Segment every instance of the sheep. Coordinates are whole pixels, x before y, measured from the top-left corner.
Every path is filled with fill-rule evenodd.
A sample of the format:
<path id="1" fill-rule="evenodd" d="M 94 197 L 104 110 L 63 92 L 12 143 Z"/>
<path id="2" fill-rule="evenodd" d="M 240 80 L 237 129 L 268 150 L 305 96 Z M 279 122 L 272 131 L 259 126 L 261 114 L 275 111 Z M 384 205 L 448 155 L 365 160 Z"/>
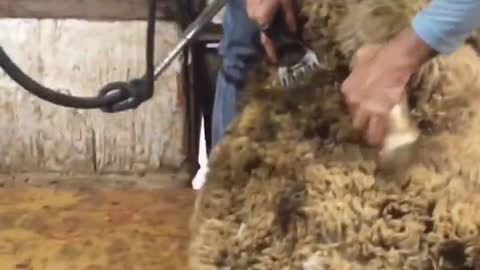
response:
<path id="1" fill-rule="evenodd" d="M 190 269 L 300 269 L 304 270 L 351 269 L 478 269 L 480 250 L 480 196 L 475 196 L 480 190 L 480 134 L 479 116 L 480 60 L 472 42 L 467 42 L 455 53 L 435 58 L 416 72 L 409 82 L 407 92 L 410 115 L 421 132 L 414 163 L 410 166 L 388 173 L 378 169 L 377 150 L 365 144 L 361 134 L 352 128 L 351 119 L 340 92 L 341 83 L 348 75 L 350 62 L 358 49 L 365 45 L 385 43 L 407 25 L 416 12 L 430 2 L 420 0 L 302 0 L 301 13 L 306 18 L 302 36 L 329 68 L 315 73 L 296 89 L 288 90 L 280 89 L 276 81 L 274 68 L 264 62 L 255 68 L 243 92 L 238 115 L 228 129 L 224 138 L 211 153 L 207 182 L 197 198 L 192 219 L 193 237 L 190 248 Z"/>

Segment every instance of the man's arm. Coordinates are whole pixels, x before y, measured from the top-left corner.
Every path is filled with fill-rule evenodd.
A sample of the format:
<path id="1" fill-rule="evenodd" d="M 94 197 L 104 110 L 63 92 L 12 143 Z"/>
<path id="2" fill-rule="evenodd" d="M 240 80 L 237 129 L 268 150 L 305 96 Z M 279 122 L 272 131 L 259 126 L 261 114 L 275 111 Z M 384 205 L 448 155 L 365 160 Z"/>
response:
<path id="1" fill-rule="evenodd" d="M 413 73 L 437 54 L 449 54 L 458 48 L 472 31 L 480 27 L 480 0 L 433 0 L 431 4 L 416 15 L 412 21 L 411 25 L 377 51 L 372 59 L 365 59 L 356 65 L 349 76 L 342 84 L 342 91 L 352 112 L 353 124 L 356 128 L 364 129 L 368 141 L 374 145 L 381 145 L 386 132 L 388 115 L 392 107 L 400 102 L 404 94 L 407 81 Z"/>
<path id="2" fill-rule="evenodd" d="M 448 54 L 456 50 L 464 41 L 470 33 L 480 27 L 480 0 L 433 0 L 431 4 L 416 15 L 412 22 L 412 27 L 417 35 L 434 50 L 441 54 Z"/>
<path id="3" fill-rule="evenodd" d="M 259 25 L 259 29 L 268 24 L 273 20 L 274 16 L 279 9 L 283 11 L 284 18 L 288 29 L 290 32 L 295 33 L 297 30 L 297 20 L 293 3 L 293 0 L 245 0 L 246 2 L 247 11 L 249 18 Z M 261 35 L 261 42 L 264 48 L 269 59 L 275 63 L 278 61 L 276 52 L 275 47 L 272 40 L 263 33 Z"/>

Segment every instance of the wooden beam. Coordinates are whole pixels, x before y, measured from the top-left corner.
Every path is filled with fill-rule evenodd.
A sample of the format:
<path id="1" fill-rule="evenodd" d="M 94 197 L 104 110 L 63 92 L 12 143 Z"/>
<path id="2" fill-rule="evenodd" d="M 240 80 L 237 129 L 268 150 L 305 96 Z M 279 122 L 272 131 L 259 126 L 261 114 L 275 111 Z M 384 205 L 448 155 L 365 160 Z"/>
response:
<path id="1" fill-rule="evenodd" d="M 0 0 L 0 18 L 24 18 L 47 19 L 45 18 L 63 19 L 70 18 L 75 19 L 98 20 L 144 20 L 147 16 L 148 0 Z M 158 19 L 167 20 L 174 20 L 172 2 L 177 0 L 157 0 L 158 14 Z"/>
<path id="2" fill-rule="evenodd" d="M 223 35 L 223 31 L 222 26 L 218 24 L 210 23 L 205 28 L 198 36 L 195 40 L 197 42 L 220 42 L 221 39 Z"/>

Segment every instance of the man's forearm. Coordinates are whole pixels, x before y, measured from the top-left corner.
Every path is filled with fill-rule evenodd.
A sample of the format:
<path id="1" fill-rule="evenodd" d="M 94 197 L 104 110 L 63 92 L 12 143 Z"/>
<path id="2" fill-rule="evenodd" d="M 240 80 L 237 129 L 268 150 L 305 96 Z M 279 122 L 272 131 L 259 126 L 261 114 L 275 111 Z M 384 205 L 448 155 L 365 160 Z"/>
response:
<path id="1" fill-rule="evenodd" d="M 395 58 L 394 62 L 396 62 L 397 67 L 405 70 L 409 73 L 413 72 L 425 63 L 434 57 L 438 53 L 433 48 L 415 33 L 414 28 L 409 27 L 404 30 L 390 42 L 387 45 L 384 50 L 385 57 L 389 56 Z"/>
<path id="2" fill-rule="evenodd" d="M 480 27 L 480 0 L 433 0 L 432 4 L 417 14 L 414 18 L 411 25 L 392 40 L 383 48 L 381 58 L 392 63 L 400 73 L 409 74 L 413 72 L 436 55 L 439 54 L 447 54 L 456 50 L 470 33 Z"/>
<path id="3" fill-rule="evenodd" d="M 460 46 L 470 33 L 480 27 L 480 0 L 433 0 L 431 4 L 416 15 L 412 22 L 412 26 L 417 36 L 437 52 L 441 54 L 447 54 L 453 52 Z"/>

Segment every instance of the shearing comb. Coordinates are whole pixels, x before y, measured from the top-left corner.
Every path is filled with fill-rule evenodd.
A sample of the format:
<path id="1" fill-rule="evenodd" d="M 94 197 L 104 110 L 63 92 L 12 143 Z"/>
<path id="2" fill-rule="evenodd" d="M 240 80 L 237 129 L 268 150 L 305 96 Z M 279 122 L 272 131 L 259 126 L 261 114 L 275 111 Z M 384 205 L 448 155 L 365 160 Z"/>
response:
<path id="1" fill-rule="evenodd" d="M 280 85 L 285 88 L 293 87 L 310 73 L 312 73 L 322 67 L 315 52 L 307 46 L 297 37 L 287 30 L 287 26 L 283 18 L 283 14 L 279 11 L 270 24 L 261 28 L 261 30 L 266 36 L 272 40 L 276 50 L 278 58 L 278 74 Z"/>

